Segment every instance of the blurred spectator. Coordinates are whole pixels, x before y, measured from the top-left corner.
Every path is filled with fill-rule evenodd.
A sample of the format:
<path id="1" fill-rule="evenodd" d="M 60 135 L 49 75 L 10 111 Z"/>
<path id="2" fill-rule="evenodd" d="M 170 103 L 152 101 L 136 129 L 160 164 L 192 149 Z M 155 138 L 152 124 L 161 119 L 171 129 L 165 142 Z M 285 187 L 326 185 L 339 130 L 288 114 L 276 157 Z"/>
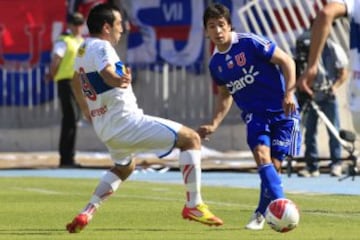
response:
<path id="1" fill-rule="evenodd" d="M 78 13 L 74 13 L 69 15 L 67 20 L 68 28 L 66 32 L 59 36 L 58 40 L 55 42 L 52 53 L 52 58 L 50 66 L 49 79 L 53 80 L 57 83 L 58 89 L 58 94 L 61 105 L 62 114 L 60 138 L 59 143 L 60 165 L 62 167 L 70 167 L 75 165 L 74 156 L 75 158 L 75 148 L 77 125 L 78 115 L 79 111 L 71 87 L 71 83 L 74 73 L 74 62 L 77 51 L 83 40 L 81 33 L 84 22 L 84 18 L 82 14 Z"/>
<path id="2" fill-rule="evenodd" d="M 313 101 L 315 101 L 322 111 L 337 130 L 340 128 L 338 103 L 335 95 L 337 90 L 347 79 L 347 70 L 348 60 L 345 51 L 340 45 L 329 39 L 327 39 L 320 60 L 317 75 L 312 82 L 306 82 L 313 93 L 311 97 Z M 319 168 L 317 142 L 316 142 L 318 119 L 318 115 L 315 110 L 311 108 L 308 108 L 305 123 L 305 150 L 306 168 L 298 172 L 298 175 L 302 177 L 316 177 L 320 175 Z M 328 130 L 329 140 L 329 146 L 331 162 L 331 176 L 341 176 L 342 172 L 341 161 L 341 144 L 332 133 Z M 303 56 L 305 62 L 307 61 L 310 45 L 310 31 L 305 31 L 299 38 L 297 42 L 297 56 Z"/>

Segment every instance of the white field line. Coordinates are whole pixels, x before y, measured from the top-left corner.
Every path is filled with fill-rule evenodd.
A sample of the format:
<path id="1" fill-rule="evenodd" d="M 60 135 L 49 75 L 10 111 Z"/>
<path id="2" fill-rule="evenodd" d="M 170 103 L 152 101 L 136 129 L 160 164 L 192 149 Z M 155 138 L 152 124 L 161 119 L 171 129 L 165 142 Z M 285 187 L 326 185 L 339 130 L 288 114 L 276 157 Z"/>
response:
<path id="1" fill-rule="evenodd" d="M 169 197 L 149 196 L 130 195 L 121 193 L 121 189 L 110 198 L 136 199 L 151 200 L 161 201 L 176 202 L 183 203 L 184 201 L 179 199 L 178 197 L 174 198 Z M 359 213 L 352 214 L 344 213 L 336 213 L 329 211 L 323 210 L 319 210 L 313 209 L 315 210 L 308 210 L 304 211 L 304 213 L 312 215 L 320 216 L 335 217 L 348 219 L 350 218 L 354 218 L 358 219 L 360 215 Z M 40 188 L 26 188 L 14 187 L 13 189 L 24 191 L 32 192 L 49 195 L 84 195 L 84 194 L 64 192 L 59 191 Z M 254 204 L 242 204 L 234 202 L 227 202 L 209 201 L 205 201 L 212 205 L 224 206 L 231 207 L 237 207 L 243 210 L 252 210 L 256 207 Z M 153 192 L 159 192 L 159 188 L 155 188 Z M 164 189 L 169 192 L 169 190 Z M 301 208 L 300 211 L 301 214 Z"/>
<path id="2" fill-rule="evenodd" d="M 51 190 L 40 188 L 27 188 L 13 187 L 13 189 L 18 190 L 24 191 L 31 192 L 39 193 L 49 195 L 63 195 L 63 192 L 62 192 Z"/>

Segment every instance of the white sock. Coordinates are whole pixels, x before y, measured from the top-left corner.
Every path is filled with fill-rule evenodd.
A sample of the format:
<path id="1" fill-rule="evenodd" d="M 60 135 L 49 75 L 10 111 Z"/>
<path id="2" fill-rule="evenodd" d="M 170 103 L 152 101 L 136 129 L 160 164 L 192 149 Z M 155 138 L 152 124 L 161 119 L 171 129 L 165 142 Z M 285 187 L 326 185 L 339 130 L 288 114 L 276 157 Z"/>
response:
<path id="1" fill-rule="evenodd" d="M 179 158 L 179 163 L 181 172 L 183 176 L 184 184 L 185 184 L 187 201 L 186 203 L 187 207 L 194 207 L 199 204 L 203 203 L 201 195 L 201 150 L 187 150 L 181 152 Z"/>
<path id="2" fill-rule="evenodd" d="M 89 215 L 93 215 L 95 212 L 100 206 L 104 200 L 105 200 L 117 190 L 121 182 L 121 179 L 115 174 L 110 171 L 107 171 L 101 179 L 99 183 L 94 192 L 94 193 L 86 207 L 82 210 L 82 213 L 85 213 Z"/>

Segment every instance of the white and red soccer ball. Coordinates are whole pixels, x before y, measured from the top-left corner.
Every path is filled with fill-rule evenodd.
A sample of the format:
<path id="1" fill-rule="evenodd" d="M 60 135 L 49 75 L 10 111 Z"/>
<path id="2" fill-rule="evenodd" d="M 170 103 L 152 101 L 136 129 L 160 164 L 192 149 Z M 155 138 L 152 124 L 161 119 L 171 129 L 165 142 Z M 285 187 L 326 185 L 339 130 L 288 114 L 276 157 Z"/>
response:
<path id="1" fill-rule="evenodd" d="M 266 210 L 265 217 L 267 224 L 274 230 L 282 233 L 290 231 L 295 228 L 296 228 L 299 223 L 300 217 L 299 211 L 295 203 L 288 199 L 282 198 L 281 199 L 277 199 L 271 202 L 268 206 Z"/>

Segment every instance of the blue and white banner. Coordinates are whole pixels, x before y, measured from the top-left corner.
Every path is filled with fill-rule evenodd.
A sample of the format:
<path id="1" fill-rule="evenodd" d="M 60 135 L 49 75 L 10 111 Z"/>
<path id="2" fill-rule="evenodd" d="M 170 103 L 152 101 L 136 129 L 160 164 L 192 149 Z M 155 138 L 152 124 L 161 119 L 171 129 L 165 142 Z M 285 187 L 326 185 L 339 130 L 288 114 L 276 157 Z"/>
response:
<path id="1" fill-rule="evenodd" d="M 132 25 L 129 35 L 128 41 L 127 62 L 130 64 L 147 63 L 160 63 L 167 62 L 179 66 L 188 66 L 203 61 L 204 35 L 202 17 L 205 6 L 205 0 L 149 0 L 145 1 L 141 0 L 132 0 L 129 10 L 129 17 Z"/>

